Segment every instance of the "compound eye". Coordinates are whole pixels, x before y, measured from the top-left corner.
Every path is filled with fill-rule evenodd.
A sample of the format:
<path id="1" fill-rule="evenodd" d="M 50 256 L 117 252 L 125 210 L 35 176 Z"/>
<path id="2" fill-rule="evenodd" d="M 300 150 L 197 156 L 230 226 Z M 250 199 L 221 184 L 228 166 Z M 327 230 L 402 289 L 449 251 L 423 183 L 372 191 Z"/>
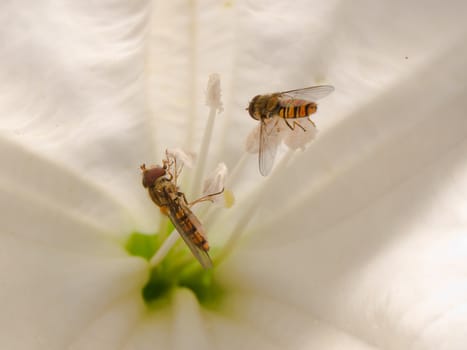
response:
<path id="1" fill-rule="evenodd" d="M 146 169 L 142 167 L 143 172 L 143 176 L 142 183 L 145 188 L 153 186 L 156 180 L 160 177 L 165 175 L 166 174 L 166 170 L 159 166 L 154 167 L 149 169 Z"/>
<path id="2" fill-rule="evenodd" d="M 258 116 L 255 115 L 255 108 L 256 102 L 258 98 L 261 95 L 256 95 L 252 100 L 249 105 L 248 110 L 249 113 L 252 118 L 257 120 L 259 119 Z"/>

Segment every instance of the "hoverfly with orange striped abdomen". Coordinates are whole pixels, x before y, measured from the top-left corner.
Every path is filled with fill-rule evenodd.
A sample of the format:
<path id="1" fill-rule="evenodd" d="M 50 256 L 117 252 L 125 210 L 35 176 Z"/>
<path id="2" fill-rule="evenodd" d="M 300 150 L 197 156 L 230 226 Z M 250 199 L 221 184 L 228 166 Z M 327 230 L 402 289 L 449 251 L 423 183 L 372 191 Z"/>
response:
<path id="1" fill-rule="evenodd" d="M 282 120 L 291 131 L 298 127 L 305 132 L 306 128 L 296 119 L 307 118 L 314 125 L 309 116 L 313 114 L 317 111 L 317 105 L 315 101 L 328 95 L 334 91 L 334 87 L 329 85 L 322 85 L 287 91 L 255 96 L 251 101 L 247 109 L 252 118 L 260 121 L 259 146 L 259 167 L 260 173 L 264 176 L 268 175 L 273 166 L 278 144 L 274 129 Z"/>
<path id="2" fill-rule="evenodd" d="M 143 163 L 141 167 L 143 177 L 142 184 L 147 189 L 152 200 L 160 209 L 163 214 L 167 215 L 180 235 L 195 257 L 204 268 L 212 268 L 212 262 L 208 252 L 209 246 L 204 229 L 201 223 L 189 207 L 195 204 L 204 201 L 212 201 L 213 197 L 222 193 L 223 189 L 219 192 L 202 197 L 192 202 L 188 202 L 184 193 L 180 191 L 177 182 L 179 176 L 182 168 L 178 168 L 176 162 L 176 158 L 166 151 L 166 158 L 163 162 L 163 166 L 156 166 L 148 169 Z"/>

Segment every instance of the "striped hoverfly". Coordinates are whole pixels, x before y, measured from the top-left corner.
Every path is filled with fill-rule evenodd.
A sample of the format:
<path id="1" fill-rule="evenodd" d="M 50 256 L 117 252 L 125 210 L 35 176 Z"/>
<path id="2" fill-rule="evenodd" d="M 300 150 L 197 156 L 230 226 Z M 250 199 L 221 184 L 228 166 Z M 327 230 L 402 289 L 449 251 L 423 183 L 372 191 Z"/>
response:
<path id="1" fill-rule="evenodd" d="M 259 144 L 259 168 L 260 172 L 263 176 L 267 176 L 271 170 L 274 162 L 278 145 L 277 132 L 275 132 L 276 127 L 283 121 L 290 130 L 295 130 L 296 126 L 305 132 L 306 128 L 300 123 L 299 119 L 306 118 L 314 126 L 313 122 L 309 117 L 317 111 L 317 104 L 315 101 L 328 95 L 334 91 L 334 87 L 330 85 L 320 85 L 299 89 L 256 96 L 251 100 L 247 109 L 252 118 L 260 121 Z"/>
<path id="2" fill-rule="evenodd" d="M 150 168 L 146 168 L 145 164 L 141 164 L 142 176 L 142 184 L 147 189 L 151 199 L 160 209 L 161 212 L 168 217 L 192 253 L 204 269 L 212 268 L 212 262 L 208 252 L 210 247 L 206 237 L 205 231 L 200 221 L 190 209 L 195 204 L 204 201 L 211 201 L 214 196 L 221 194 L 224 190 L 199 198 L 192 202 L 188 202 L 184 193 L 180 191 L 177 183 L 182 167 L 177 167 L 176 158 L 170 155 L 166 151 L 166 158 L 163 162 L 163 166 L 155 166 Z"/>

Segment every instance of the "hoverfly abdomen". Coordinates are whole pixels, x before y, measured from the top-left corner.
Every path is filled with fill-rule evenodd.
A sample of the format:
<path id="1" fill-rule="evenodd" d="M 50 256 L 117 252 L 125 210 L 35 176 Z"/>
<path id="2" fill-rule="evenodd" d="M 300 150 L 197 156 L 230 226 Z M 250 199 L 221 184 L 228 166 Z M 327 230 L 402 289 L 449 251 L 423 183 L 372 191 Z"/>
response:
<path id="1" fill-rule="evenodd" d="M 280 106 L 278 113 L 277 113 L 279 117 L 287 119 L 288 118 L 294 119 L 299 118 L 303 118 L 309 116 L 313 114 L 317 111 L 317 103 L 300 100 L 293 100 L 285 106 Z"/>
<path id="2" fill-rule="evenodd" d="M 197 246 L 203 250 L 207 252 L 209 249 L 209 245 L 204 235 L 203 229 L 201 225 L 191 210 L 187 206 L 180 204 L 179 206 L 173 207 L 174 211 L 173 215 L 179 223 L 181 228 L 185 233 L 188 238 Z"/>
<path id="3" fill-rule="evenodd" d="M 307 114 L 308 116 L 315 113 L 317 110 L 317 104 L 315 103 L 310 103 L 307 107 Z"/>

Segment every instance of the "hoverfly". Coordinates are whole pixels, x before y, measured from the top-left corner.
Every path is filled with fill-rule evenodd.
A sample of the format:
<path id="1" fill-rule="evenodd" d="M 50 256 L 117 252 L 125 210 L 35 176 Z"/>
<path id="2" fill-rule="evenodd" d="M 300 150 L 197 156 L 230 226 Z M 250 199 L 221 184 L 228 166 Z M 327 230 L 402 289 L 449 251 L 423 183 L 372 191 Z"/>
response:
<path id="1" fill-rule="evenodd" d="M 314 125 L 313 121 L 308 117 L 317 111 L 317 105 L 315 101 L 328 95 L 334 91 L 334 87 L 329 85 L 322 85 L 287 91 L 255 96 L 251 101 L 247 109 L 252 118 L 260 121 L 259 146 L 259 167 L 260 173 L 264 176 L 268 175 L 272 168 L 277 150 L 278 143 L 278 136 L 274 129 L 282 120 L 291 131 L 298 127 L 306 132 L 306 128 L 295 119 L 306 118 Z"/>
<path id="2" fill-rule="evenodd" d="M 166 151 L 166 160 L 163 161 L 163 166 L 157 166 L 147 169 L 144 163 L 141 165 L 143 186 L 148 189 L 148 192 L 152 200 L 160 209 L 163 214 L 167 215 L 184 241 L 200 264 L 206 269 L 212 267 L 212 262 L 208 253 L 209 245 L 202 224 L 190 209 L 191 206 L 199 202 L 212 200 L 214 196 L 221 194 L 223 190 L 219 192 L 202 197 L 190 203 L 187 200 L 184 193 L 179 191 L 177 180 L 182 168 L 177 169 L 176 158 L 171 156 Z"/>

